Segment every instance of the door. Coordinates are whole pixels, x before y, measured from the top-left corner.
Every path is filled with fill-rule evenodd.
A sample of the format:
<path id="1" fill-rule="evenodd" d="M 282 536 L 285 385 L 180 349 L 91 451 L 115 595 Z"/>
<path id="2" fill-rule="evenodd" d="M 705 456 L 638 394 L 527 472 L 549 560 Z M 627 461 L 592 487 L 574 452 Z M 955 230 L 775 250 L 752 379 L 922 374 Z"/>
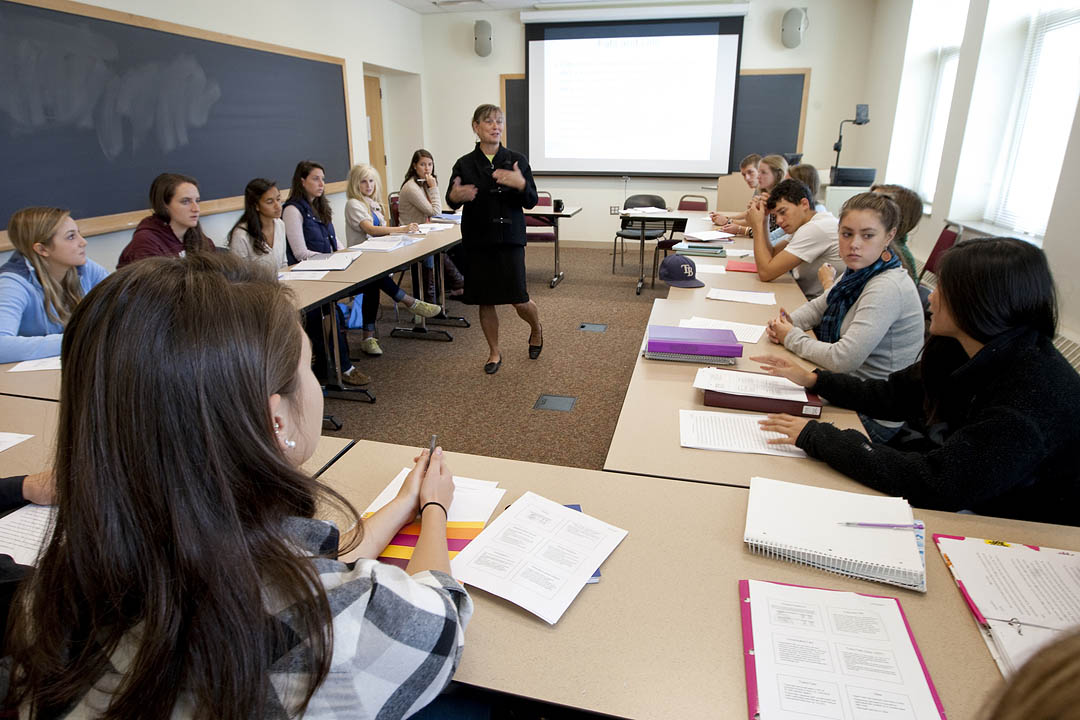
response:
<path id="1" fill-rule="evenodd" d="M 382 98 L 381 84 L 379 77 L 365 76 L 364 81 L 365 92 L 366 118 L 368 134 L 369 164 L 374 167 L 379 174 L 382 188 L 387 188 L 386 179 L 386 167 L 387 163 L 383 131 Z"/>

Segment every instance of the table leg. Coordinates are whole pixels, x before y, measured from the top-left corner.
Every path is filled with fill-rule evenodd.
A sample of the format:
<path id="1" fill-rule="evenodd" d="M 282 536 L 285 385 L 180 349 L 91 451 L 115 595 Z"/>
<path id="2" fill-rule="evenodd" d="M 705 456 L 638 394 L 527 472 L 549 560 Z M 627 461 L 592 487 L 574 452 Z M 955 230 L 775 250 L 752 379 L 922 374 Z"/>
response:
<path id="1" fill-rule="evenodd" d="M 459 316 L 454 316 L 446 314 L 446 302 L 445 285 L 443 280 L 444 262 L 444 253 L 436 253 L 435 267 L 435 279 L 436 295 L 439 299 L 439 303 L 443 308 L 443 312 L 439 315 L 432 318 L 428 319 L 427 323 L 433 325 L 437 325 L 469 328 L 470 324 L 466 318 Z"/>
<path id="2" fill-rule="evenodd" d="M 419 323 L 414 322 L 409 326 L 397 326 L 391 332 L 391 337 L 413 339 L 435 340 L 449 342 L 453 340 L 453 336 L 448 331 L 428 329 L 425 318 L 421 318 Z M 413 287 L 417 289 L 418 295 L 423 299 L 423 291 L 421 277 L 421 261 L 417 260 L 411 267 L 411 271 L 413 282 Z"/>
<path id="3" fill-rule="evenodd" d="M 636 294 L 640 295 L 644 285 L 644 261 L 645 230 L 646 224 L 643 218 L 640 224 L 639 262 L 640 266 L 639 280 L 636 287 Z"/>
<path id="4" fill-rule="evenodd" d="M 327 356 L 332 357 L 334 366 L 332 376 L 337 382 L 336 388 L 328 384 L 323 390 L 324 397 L 357 401 L 362 401 L 357 395 L 365 397 L 367 402 L 372 403 L 376 402 L 375 396 L 368 390 L 364 388 L 345 386 L 342 379 L 342 360 L 340 356 L 339 345 L 337 341 L 339 330 L 336 300 L 323 308 L 329 307 L 331 323 L 330 343 L 333 352 Z M 334 423 L 338 422 L 331 417 Z M 325 333 L 323 333 L 325 342 Z"/>
<path id="5" fill-rule="evenodd" d="M 564 273 L 560 271 L 559 238 L 559 216 L 552 217 L 553 222 L 554 236 L 554 275 L 550 283 L 550 288 L 554 288 L 564 279 Z"/>

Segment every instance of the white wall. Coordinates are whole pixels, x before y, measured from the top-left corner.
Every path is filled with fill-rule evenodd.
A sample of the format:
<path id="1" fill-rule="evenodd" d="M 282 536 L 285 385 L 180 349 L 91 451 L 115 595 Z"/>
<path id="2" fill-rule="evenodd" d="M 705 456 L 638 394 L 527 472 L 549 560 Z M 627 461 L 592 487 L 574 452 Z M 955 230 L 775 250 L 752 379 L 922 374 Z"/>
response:
<path id="1" fill-rule="evenodd" d="M 826 173 L 834 158 L 832 147 L 840 120 L 853 117 L 855 103 L 872 102 L 870 126 L 846 129 L 843 164 L 875 166 L 884 171 L 888 144 L 877 139 L 888 135 L 898 84 L 904 37 L 891 26 L 910 6 L 910 0 L 867 2 L 860 0 L 807 0 L 806 5 L 810 22 L 804 43 L 797 49 L 785 49 L 779 39 L 780 18 L 792 4 L 783 0 L 754 0 L 745 21 L 742 63 L 743 69 L 812 68 L 804 145 L 804 159 Z M 499 75 L 524 73 L 524 28 L 516 11 L 432 14 L 423 16 L 425 67 L 422 81 L 425 112 L 424 136 L 441 172 L 446 173 L 454 161 L 472 149 L 474 141 L 470 126 L 471 113 L 479 103 L 499 102 Z M 627 194 L 650 192 L 662 195 L 672 207 L 684 193 L 706 194 L 712 207 L 716 193 L 700 189 L 711 180 L 631 178 L 625 187 L 621 177 L 569 177 L 541 176 L 537 186 L 584 210 L 561 226 L 561 237 L 571 241 L 609 242 L 618 222 L 608 214 L 608 206 L 621 204 Z M 493 52 L 485 59 L 474 54 L 472 27 L 477 18 L 491 22 L 493 31 Z M 659 98 L 652 107 L 670 116 L 673 131 L 677 131 L 678 103 Z M 597 122 L 617 122 L 619 109 L 613 109 L 612 118 L 598 118 Z M 628 97 L 627 112 L 636 112 L 637 101 Z M 885 17 L 879 23 L 874 20 L 879 4 Z"/>
<path id="2" fill-rule="evenodd" d="M 287 0 L 266 0 L 258 4 L 212 0 L 188 0 L 183 3 L 149 3 L 144 0 L 96 0 L 92 5 L 283 46 L 344 58 L 348 85 L 347 98 L 351 118 L 353 162 L 366 162 L 368 158 L 362 64 L 366 62 L 406 73 L 420 74 L 424 66 L 423 53 L 417 50 L 415 40 L 421 33 L 421 16 L 389 0 L 322 0 L 310 3 Z M 91 237 L 88 255 L 108 268 L 113 268 L 120 252 L 130 239 L 131 230 Z M 230 212 L 203 218 L 203 229 L 220 244 L 240 213 Z M 344 232 L 343 216 L 344 196 L 330 197 L 336 212 L 335 224 L 339 231 Z M 286 186 L 291 178 L 277 178 Z M 420 97 L 414 88 L 414 103 Z M 403 97 L 391 103 L 404 104 Z"/>
<path id="3" fill-rule="evenodd" d="M 1080 112 L 1075 112 L 1070 135 L 1043 244 L 1058 286 L 1061 331 L 1080 343 L 1080 244 L 1076 241 L 1077 230 L 1080 226 L 1080 203 L 1076 202 L 1080 194 Z"/>

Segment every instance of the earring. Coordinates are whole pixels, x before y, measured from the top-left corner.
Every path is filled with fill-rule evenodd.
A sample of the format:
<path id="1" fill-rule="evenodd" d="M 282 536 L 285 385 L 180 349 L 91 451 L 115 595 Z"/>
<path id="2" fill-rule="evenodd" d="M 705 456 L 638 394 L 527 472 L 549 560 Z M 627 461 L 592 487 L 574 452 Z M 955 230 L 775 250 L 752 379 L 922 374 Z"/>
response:
<path id="1" fill-rule="evenodd" d="M 294 449 L 297 444 L 294 440 L 287 439 L 283 441 L 283 443 L 287 449 Z M 280 436 L 280 424 L 275 421 L 274 426 L 275 432 L 275 436 Z"/>

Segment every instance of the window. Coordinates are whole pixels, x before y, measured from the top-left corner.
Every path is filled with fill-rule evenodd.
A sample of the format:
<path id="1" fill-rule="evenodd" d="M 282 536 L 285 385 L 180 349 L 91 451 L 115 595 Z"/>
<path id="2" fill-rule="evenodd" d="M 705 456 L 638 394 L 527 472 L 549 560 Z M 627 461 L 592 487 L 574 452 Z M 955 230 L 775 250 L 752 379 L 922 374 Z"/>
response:
<path id="1" fill-rule="evenodd" d="M 939 50 L 937 73 L 934 93 L 930 107 L 922 160 L 915 189 L 926 203 L 932 204 L 941 160 L 959 59 L 959 47 L 950 47 Z"/>
<path id="2" fill-rule="evenodd" d="M 1080 90 L 1080 63 L 1077 58 L 1077 49 L 1080 45 L 1080 10 L 1058 10 L 1042 11 L 1032 18 L 1025 56 L 1026 66 L 1023 82 L 1014 105 L 1012 135 L 1008 138 L 996 167 L 994 185 L 984 218 L 995 225 L 1039 236 L 1044 235 L 1056 188 Z"/>

